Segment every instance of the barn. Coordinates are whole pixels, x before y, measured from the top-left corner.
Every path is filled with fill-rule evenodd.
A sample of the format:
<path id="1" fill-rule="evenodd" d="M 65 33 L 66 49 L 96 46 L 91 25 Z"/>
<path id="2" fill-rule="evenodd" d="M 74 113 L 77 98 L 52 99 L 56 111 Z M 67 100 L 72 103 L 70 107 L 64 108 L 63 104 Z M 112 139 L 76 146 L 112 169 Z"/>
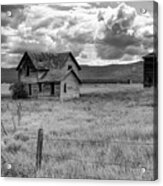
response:
<path id="1" fill-rule="evenodd" d="M 152 86 L 157 87 L 158 81 L 158 64 L 157 57 L 155 53 L 149 53 L 149 54 L 143 57 L 144 61 L 144 87 L 150 87 Z"/>
<path id="2" fill-rule="evenodd" d="M 80 89 L 81 81 L 79 77 L 79 72 L 81 69 L 75 58 L 71 52 L 59 53 L 55 54 L 51 53 L 39 52 L 41 53 L 29 52 L 25 52 L 21 60 L 16 69 L 18 72 L 18 78 L 19 82 L 23 82 L 26 86 L 26 87 L 29 97 L 56 97 L 61 99 L 78 98 L 80 95 Z"/>

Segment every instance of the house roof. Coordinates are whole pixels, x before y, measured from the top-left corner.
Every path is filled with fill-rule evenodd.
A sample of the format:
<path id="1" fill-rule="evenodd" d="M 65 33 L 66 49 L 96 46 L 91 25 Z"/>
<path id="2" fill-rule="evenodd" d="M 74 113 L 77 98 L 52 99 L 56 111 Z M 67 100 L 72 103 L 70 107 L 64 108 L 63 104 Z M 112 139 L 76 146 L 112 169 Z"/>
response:
<path id="1" fill-rule="evenodd" d="M 61 70 L 57 70 L 53 69 L 54 70 L 47 71 L 43 76 L 39 78 L 39 82 L 50 82 L 57 81 L 61 81 L 61 80 L 65 75 Z"/>
<path id="2" fill-rule="evenodd" d="M 147 58 L 156 57 L 156 53 L 155 52 L 151 52 L 151 53 L 146 54 L 148 55 L 143 56 L 143 58 Z"/>
<path id="3" fill-rule="evenodd" d="M 63 80 L 71 73 L 74 75 L 80 84 L 82 83 L 80 79 L 77 75 L 73 69 L 72 69 L 68 71 L 65 75 L 62 80 Z"/>
<path id="4" fill-rule="evenodd" d="M 43 82 L 41 83 L 46 82 L 59 82 L 63 80 L 67 77 L 68 77 L 68 75 L 72 73 L 76 78 L 80 84 L 81 82 L 80 78 L 76 75 L 76 74 L 72 68 L 71 70 L 67 71 L 66 75 L 65 73 L 64 73 L 60 70 L 51 70 L 47 72 L 41 77 L 40 78 L 38 81 L 39 82 Z"/>
<path id="5" fill-rule="evenodd" d="M 26 54 L 27 54 L 31 60 L 37 70 L 48 70 L 55 67 L 59 69 L 63 67 L 67 60 L 69 56 L 70 56 L 76 65 L 79 70 L 82 68 L 79 65 L 71 52 L 58 53 L 54 54 L 56 53 L 40 52 L 25 52 L 24 56 Z M 18 70 L 21 64 L 22 60 L 21 61 L 18 66 L 17 69 Z"/>

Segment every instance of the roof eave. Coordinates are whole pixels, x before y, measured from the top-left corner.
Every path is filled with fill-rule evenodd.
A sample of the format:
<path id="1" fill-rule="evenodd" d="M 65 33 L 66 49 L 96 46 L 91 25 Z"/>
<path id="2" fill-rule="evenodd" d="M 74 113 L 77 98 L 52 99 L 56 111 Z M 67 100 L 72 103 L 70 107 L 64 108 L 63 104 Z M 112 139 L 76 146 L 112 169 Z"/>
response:
<path id="1" fill-rule="evenodd" d="M 81 70 L 81 68 L 77 61 L 73 55 L 72 52 L 69 52 L 69 53 L 73 59 L 78 68 L 78 70 Z"/>
<path id="2" fill-rule="evenodd" d="M 35 69 L 35 70 L 39 70 L 38 69 L 35 65 L 32 60 L 28 54 L 28 52 L 25 52 L 18 65 L 16 69 L 16 71 L 18 71 L 21 65 L 23 59 L 25 55 L 27 55 L 31 61 Z"/>
<path id="3" fill-rule="evenodd" d="M 18 71 L 21 65 L 22 61 L 24 57 L 27 53 L 28 52 L 25 52 L 22 57 L 17 67 L 16 66 L 16 71 Z"/>
<path id="4" fill-rule="evenodd" d="M 46 80 L 42 81 L 38 81 L 38 83 L 60 83 L 62 81 L 60 80 Z"/>
<path id="5" fill-rule="evenodd" d="M 81 85 L 82 83 L 82 82 L 75 72 L 74 71 L 72 68 L 61 80 L 62 81 L 71 73 L 73 73 L 76 78 Z"/>

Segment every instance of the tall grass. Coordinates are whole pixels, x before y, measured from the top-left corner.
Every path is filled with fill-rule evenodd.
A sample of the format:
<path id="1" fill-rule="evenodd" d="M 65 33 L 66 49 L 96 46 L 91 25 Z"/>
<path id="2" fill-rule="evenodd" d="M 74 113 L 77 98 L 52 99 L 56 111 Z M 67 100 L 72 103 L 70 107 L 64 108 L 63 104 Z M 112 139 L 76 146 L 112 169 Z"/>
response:
<path id="1" fill-rule="evenodd" d="M 153 101 L 153 89 L 144 89 L 140 86 L 135 86 L 119 87 L 115 85 L 111 87 L 103 86 L 95 86 L 90 88 L 88 87 L 81 94 L 81 98 L 67 101 L 62 103 L 58 101 L 48 100 L 35 100 L 21 101 L 21 124 L 17 126 L 17 130 L 13 134 L 12 126 L 12 114 L 17 114 L 17 106 L 15 101 L 10 101 L 10 113 L 6 107 L 9 101 L 6 99 L 2 100 L 2 120 L 8 132 L 8 136 L 2 136 L 5 145 L 2 151 L 7 156 L 12 156 L 10 163 L 14 166 L 10 171 L 2 168 L 2 176 L 33 177 L 73 178 L 98 179 L 126 179 L 149 180 L 153 180 L 153 145 L 154 140 L 153 127 L 153 110 L 155 105 Z M 40 126 L 44 128 L 43 157 L 41 170 L 35 175 L 36 138 L 37 131 Z M 142 173 L 140 168 L 146 168 L 146 172 Z"/>

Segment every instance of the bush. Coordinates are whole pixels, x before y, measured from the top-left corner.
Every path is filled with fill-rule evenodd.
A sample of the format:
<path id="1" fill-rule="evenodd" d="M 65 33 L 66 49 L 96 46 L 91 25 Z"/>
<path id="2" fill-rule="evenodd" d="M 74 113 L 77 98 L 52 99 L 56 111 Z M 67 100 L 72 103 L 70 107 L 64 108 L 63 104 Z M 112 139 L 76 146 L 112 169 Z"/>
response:
<path id="1" fill-rule="evenodd" d="M 15 141 L 16 140 L 19 140 L 25 142 L 29 140 L 29 135 L 28 137 L 25 133 L 21 132 L 17 132 L 14 136 Z"/>
<path id="2" fill-rule="evenodd" d="M 5 149 L 6 151 L 14 154 L 21 150 L 22 147 L 22 143 L 20 141 L 16 141 L 12 139 L 12 140 L 9 141 L 7 145 L 6 143 L 6 148 Z"/>
<path id="3" fill-rule="evenodd" d="M 14 83 L 14 84 L 10 86 L 10 90 L 12 91 L 12 98 L 15 99 L 27 98 L 28 96 L 27 89 L 26 91 L 25 84 L 24 83 L 18 82 L 16 83 Z"/>

